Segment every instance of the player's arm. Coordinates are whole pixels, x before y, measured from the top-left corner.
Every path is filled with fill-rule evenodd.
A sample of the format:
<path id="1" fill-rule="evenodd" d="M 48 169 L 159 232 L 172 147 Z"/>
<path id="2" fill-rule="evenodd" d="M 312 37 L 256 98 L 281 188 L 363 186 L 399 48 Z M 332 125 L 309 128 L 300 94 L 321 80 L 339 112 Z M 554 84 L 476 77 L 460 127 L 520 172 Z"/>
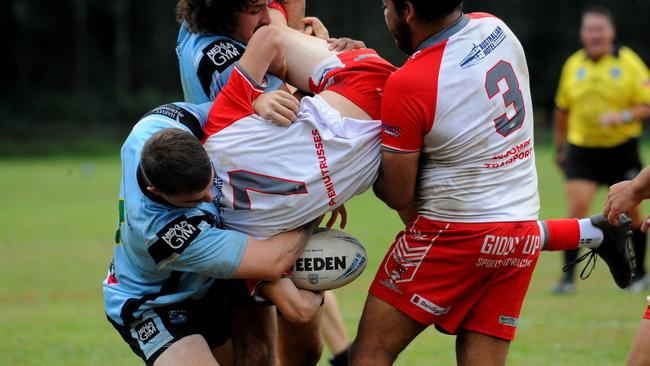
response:
<path id="1" fill-rule="evenodd" d="M 381 153 L 381 161 L 378 178 L 374 184 L 373 189 L 376 195 L 390 207 L 398 211 L 406 208 L 416 200 L 415 192 L 420 152 L 397 153 L 384 150 Z"/>
<path id="2" fill-rule="evenodd" d="M 566 160 L 566 144 L 568 125 L 569 112 L 556 108 L 554 112 L 554 122 L 553 137 L 555 149 L 555 161 L 557 165 L 560 169 L 564 169 L 564 165 Z"/>
<path id="3" fill-rule="evenodd" d="M 411 216 L 416 208 L 416 187 L 421 149 L 423 145 L 423 136 L 432 128 L 434 116 L 433 107 L 430 100 L 436 100 L 435 94 L 437 90 L 430 87 L 415 88 L 411 86 L 421 82 L 409 74 L 394 74 L 386 83 L 381 109 L 382 132 L 381 139 L 381 160 L 378 177 L 373 186 L 374 193 L 390 207 L 398 211 L 402 211 L 401 216 Z"/>
<path id="4" fill-rule="evenodd" d="M 307 323 L 317 315 L 323 300 L 323 292 L 315 292 L 307 290 L 298 289 L 292 281 L 288 278 L 279 279 L 281 280 L 265 283 L 258 292 L 267 299 L 274 303 L 279 311 L 289 322 L 296 323 Z"/>
<path id="5" fill-rule="evenodd" d="M 241 262 L 233 277 L 236 278 L 245 278 L 267 280 L 272 281 L 280 279 L 283 274 L 291 267 L 302 253 L 312 232 L 316 225 L 312 222 L 298 229 L 276 235 L 268 239 L 260 240 L 249 237 Z"/>
<path id="6" fill-rule="evenodd" d="M 276 28 L 269 26 L 264 26 L 257 30 L 249 42 L 246 50 L 239 61 L 239 66 L 242 71 L 246 73 L 248 77 L 259 85 L 263 84 L 265 73 L 270 72 L 283 79 L 286 74 L 286 64 L 283 40 L 279 32 Z"/>

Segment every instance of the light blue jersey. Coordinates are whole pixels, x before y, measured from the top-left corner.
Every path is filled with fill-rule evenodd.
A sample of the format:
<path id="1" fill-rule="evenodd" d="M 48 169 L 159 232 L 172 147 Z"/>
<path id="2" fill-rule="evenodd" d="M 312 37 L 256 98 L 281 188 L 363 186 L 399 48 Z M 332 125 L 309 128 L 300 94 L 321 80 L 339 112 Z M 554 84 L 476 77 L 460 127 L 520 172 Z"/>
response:
<path id="1" fill-rule="evenodd" d="M 213 101 L 228 81 L 234 65 L 241 57 L 246 47 L 245 45 L 229 37 L 213 35 L 206 35 L 187 31 L 187 23 L 183 22 L 180 28 L 176 47 L 176 51 L 179 62 L 181 80 L 185 101 L 198 104 Z M 271 74 L 266 74 L 266 91 L 278 90 L 282 84 L 282 80 Z"/>
<path id="2" fill-rule="evenodd" d="M 120 191 L 120 215 L 113 260 L 110 266 L 107 278 L 103 283 L 106 314 L 116 323 L 127 326 L 140 317 L 143 312 L 153 308 L 203 296 L 216 278 L 231 278 L 241 262 L 248 236 L 237 232 L 222 230 L 215 206 L 210 203 L 201 203 L 197 208 L 180 208 L 172 206 L 161 198 L 148 192 L 139 167 L 141 151 L 146 141 L 155 133 L 167 128 L 175 128 L 190 131 L 200 139 L 211 104 L 195 105 L 176 103 L 161 106 L 148 113 L 135 126 L 123 145 L 121 152 L 122 164 L 122 177 Z"/>

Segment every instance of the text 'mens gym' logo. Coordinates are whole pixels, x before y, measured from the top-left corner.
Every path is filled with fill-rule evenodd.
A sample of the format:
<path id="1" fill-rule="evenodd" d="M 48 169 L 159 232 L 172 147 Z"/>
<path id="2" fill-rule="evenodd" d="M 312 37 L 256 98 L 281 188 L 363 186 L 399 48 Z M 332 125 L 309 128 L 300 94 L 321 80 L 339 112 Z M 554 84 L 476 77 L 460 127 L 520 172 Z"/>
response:
<path id="1" fill-rule="evenodd" d="M 486 37 L 482 42 L 477 45 L 475 44 L 468 55 L 460 63 L 461 68 L 464 69 L 471 67 L 479 63 L 500 45 L 507 36 L 500 26 L 497 26 L 495 30 Z"/>
<path id="2" fill-rule="evenodd" d="M 217 66 L 221 66 L 225 64 L 234 59 L 235 60 L 239 59 L 241 56 L 239 49 L 232 42 L 224 41 L 220 41 L 213 44 L 211 49 L 210 49 L 205 53 L 208 58 Z"/>
<path id="3" fill-rule="evenodd" d="M 186 242 L 189 242 L 195 238 L 198 233 L 197 228 L 186 220 L 184 220 L 174 224 L 173 226 L 168 228 L 167 232 L 163 234 L 160 238 L 168 244 L 171 248 L 176 249 L 180 248 L 184 246 Z"/>
<path id="4" fill-rule="evenodd" d="M 135 327 L 136 333 L 137 331 L 138 339 L 145 344 L 147 343 L 159 333 L 159 332 L 153 319 L 149 318 L 144 321 Z"/>

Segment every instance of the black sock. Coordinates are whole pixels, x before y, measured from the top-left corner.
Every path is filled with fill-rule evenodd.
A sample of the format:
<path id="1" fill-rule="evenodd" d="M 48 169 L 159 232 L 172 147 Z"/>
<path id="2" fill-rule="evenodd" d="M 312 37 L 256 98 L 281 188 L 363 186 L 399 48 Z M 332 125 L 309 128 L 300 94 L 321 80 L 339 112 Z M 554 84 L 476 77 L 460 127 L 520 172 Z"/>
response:
<path id="1" fill-rule="evenodd" d="M 564 260 L 564 265 L 569 265 L 567 264 L 572 263 L 577 259 L 579 252 L 579 248 L 574 250 L 566 250 L 563 252 Z M 563 280 L 566 282 L 573 283 L 575 275 L 575 265 L 567 268 L 566 272 L 564 274 Z"/>
<path id="2" fill-rule="evenodd" d="M 349 345 L 345 350 L 336 355 L 332 356 L 329 360 L 330 364 L 334 366 L 347 366 L 348 364 Z"/>

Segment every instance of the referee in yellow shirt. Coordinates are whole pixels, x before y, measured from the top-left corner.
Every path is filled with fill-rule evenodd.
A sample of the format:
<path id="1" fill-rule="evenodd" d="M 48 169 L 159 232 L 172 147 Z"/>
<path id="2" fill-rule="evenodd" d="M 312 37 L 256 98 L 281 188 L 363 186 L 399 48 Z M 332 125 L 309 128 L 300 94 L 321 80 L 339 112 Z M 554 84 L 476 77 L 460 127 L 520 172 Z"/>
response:
<path id="1" fill-rule="evenodd" d="M 565 173 L 569 217 L 574 218 L 586 217 L 599 184 L 609 185 L 634 178 L 641 169 L 638 138 L 642 131 L 642 119 L 650 117 L 650 75 L 646 66 L 636 53 L 627 47 L 620 47 L 614 43 L 615 29 L 611 13 L 606 9 L 594 6 L 583 13 L 580 35 L 583 48 L 570 56 L 563 67 L 556 99 L 556 110 L 554 116 L 554 137 L 557 164 Z M 637 267 L 630 290 L 640 293 L 646 286 L 644 259 L 647 235 L 638 230 L 640 223 L 639 211 L 629 212 L 633 219 L 634 233 L 632 237 L 636 253 Z M 575 271 L 573 265 L 552 291 L 559 293 L 575 293 L 574 277 Z M 578 256 L 577 250 L 565 252 L 565 264 L 573 262 Z"/>

